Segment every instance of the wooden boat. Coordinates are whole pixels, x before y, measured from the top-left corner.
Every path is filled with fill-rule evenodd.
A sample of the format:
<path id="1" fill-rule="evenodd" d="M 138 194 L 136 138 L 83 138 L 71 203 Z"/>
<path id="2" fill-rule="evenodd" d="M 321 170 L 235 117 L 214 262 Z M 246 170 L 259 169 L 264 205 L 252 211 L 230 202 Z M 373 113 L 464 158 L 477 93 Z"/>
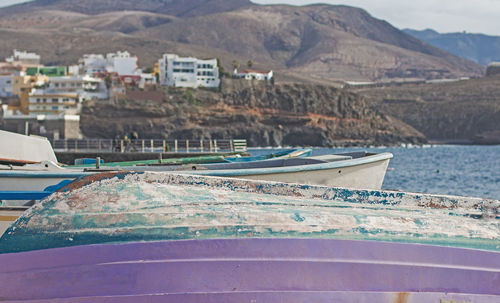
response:
<path id="1" fill-rule="evenodd" d="M 273 181 L 291 183 L 297 183 L 315 185 L 324 185 L 334 187 L 380 189 L 390 160 L 394 156 L 390 153 L 382 153 L 352 152 L 346 153 L 320 156 L 316 157 L 293 158 L 235 163 L 201 164 L 197 165 L 171 166 L 133 166 L 115 167 L 114 169 L 130 171 L 175 171 L 188 174 L 214 176 Z"/>
<path id="2" fill-rule="evenodd" d="M 7 302 L 219 302 L 391 302 L 434 303 L 453 302 L 495 303 L 500 301 L 500 246 L 499 201 L 482 199 L 382 191 L 353 190 L 304 185 L 158 173 L 115 174 L 113 178 L 92 183 L 95 176 L 79 180 L 66 187 L 71 191 L 55 194 L 26 211 L 0 239 L 0 298 Z"/>

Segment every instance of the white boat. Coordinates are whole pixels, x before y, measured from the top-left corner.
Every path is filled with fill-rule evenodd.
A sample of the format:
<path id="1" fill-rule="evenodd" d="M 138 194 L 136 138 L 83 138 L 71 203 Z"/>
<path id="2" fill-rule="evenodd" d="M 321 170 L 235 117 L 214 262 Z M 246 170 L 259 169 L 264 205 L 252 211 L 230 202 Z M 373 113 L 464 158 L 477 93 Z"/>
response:
<path id="1" fill-rule="evenodd" d="M 185 174 L 227 177 L 246 179 L 315 185 L 324 185 L 332 187 L 338 187 L 364 189 L 380 189 L 382 185 L 389 162 L 393 155 L 389 153 L 382 153 L 353 152 L 349 153 L 335 154 L 320 156 L 257 161 L 238 163 L 198 164 L 178 166 L 142 166 L 114 167 L 114 169 L 129 171 L 174 171 Z"/>
<path id="2" fill-rule="evenodd" d="M 0 153 L 0 163 L 9 164 L 18 164 L 35 163 L 43 161 L 50 161 L 57 162 L 56 156 L 49 141 L 45 137 L 35 136 L 27 136 L 15 133 L 0 130 L 0 140 L 1 144 Z"/>
<path id="3" fill-rule="evenodd" d="M 74 180 L 79 177 L 89 175 L 94 173 L 81 170 L 64 168 L 51 161 L 44 161 L 34 164 L 26 164 L 21 166 L 9 165 L 0 165 L 0 206 L 13 206 L 32 205 L 33 201 L 41 199 L 60 189 Z"/>
<path id="4" fill-rule="evenodd" d="M 46 138 L 37 136 L 28 136 L 0 130 L 0 206 L 5 207 L 28 205 L 32 204 L 34 200 L 40 199 L 48 195 L 69 183 L 79 177 L 87 175 L 92 173 L 85 172 L 81 169 L 66 169 L 58 165 L 56 156 L 50 143 Z"/>
<path id="5" fill-rule="evenodd" d="M 355 152 L 311 157 L 270 159 L 267 160 L 229 163 L 175 165 L 118 166 L 107 168 L 92 169 L 86 168 L 64 168 L 57 165 L 57 159 L 47 138 L 27 136 L 1 131 L 0 141 L 9 143 L 0 149 L 0 175 L 0 205 L 15 206 L 32 204 L 32 200 L 40 199 L 59 189 L 79 177 L 108 170 L 143 171 L 176 171 L 180 173 L 190 174 L 238 178 L 245 179 L 271 181 L 363 189 L 380 189 L 382 185 L 389 162 L 393 156 L 390 152 L 377 154 L 364 152 Z M 13 196 L 20 199 L 13 200 Z"/>

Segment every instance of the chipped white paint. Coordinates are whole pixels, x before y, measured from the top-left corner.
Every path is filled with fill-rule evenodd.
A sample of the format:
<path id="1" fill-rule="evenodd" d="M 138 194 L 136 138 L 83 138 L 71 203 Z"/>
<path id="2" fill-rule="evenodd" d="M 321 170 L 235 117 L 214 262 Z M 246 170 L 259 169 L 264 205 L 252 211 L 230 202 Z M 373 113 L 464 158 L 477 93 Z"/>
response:
<path id="1" fill-rule="evenodd" d="M 0 242 L 0 246 L 15 243 L 20 247 L 23 239 L 29 239 L 33 235 L 40 235 L 40 245 L 49 245 L 52 240 L 59 246 L 76 245 L 81 243 L 137 240 L 210 238 L 255 237 L 298 237 L 378 240 L 417 243 L 426 243 L 500 250 L 500 238 L 499 201 L 475 198 L 429 195 L 383 191 L 371 191 L 266 182 L 261 182 L 211 177 L 190 176 L 151 172 L 142 174 L 128 174 L 122 179 L 117 178 L 107 179 L 67 193 L 58 193 L 29 209 L 16 224 L 18 230 L 10 229 Z"/>

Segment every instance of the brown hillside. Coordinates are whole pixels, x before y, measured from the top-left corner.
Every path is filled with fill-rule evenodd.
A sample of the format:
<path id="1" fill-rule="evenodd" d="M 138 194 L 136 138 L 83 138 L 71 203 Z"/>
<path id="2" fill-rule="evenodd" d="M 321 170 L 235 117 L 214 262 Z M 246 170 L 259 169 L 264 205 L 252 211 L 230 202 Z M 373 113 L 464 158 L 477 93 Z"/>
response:
<path id="1" fill-rule="evenodd" d="M 316 5 L 303 7 L 254 5 L 246 0 L 198 0 L 194 1 L 170 0 L 161 1 L 155 0 L 122 1 L 114 0 L 38 0 L 31 3 L 0 9 L 0 28 L 2 36 L 0 43 L 0 56 L 8 56 L 14 48 L 38 51 L 46 63 L 65 63 L 74 62 L 85 52 L 99 52 L 126 49 L 139 56 L 141 65 L 151 65 L 162 53 L 171 52 L 204 58 L 216 56 L 221 59 L 225 68 L 231 70 L 231 61 L 236 60 L 245 65 L 250 58 L 257 68 L 270 68 L 277 71 L 277 79 L 285 81 L 310 81 L 328 84 L 336 80 L 377 80 L 451 78 L 463 76 L 479 76 L 485 68 L 430 46 L 398 30 L 386 22 L 374 18 L 361 9 L 343 6 Z"/>
<path id="2" fill-rule="evenodd" d="M 42 10 L 58 10 L 67 11 L 91 15 L 95 15 L 109 12 L 120 11 L 137 11 L 154 12 L 168 15 L 189 17 L 233 10 L 253 5 L 249 0 L 38 0 L 5 8 L 0 10 L 0 16 L 5 16 L 29 12 L 31 13 Z"/>
<path id="3" fill-rule="evenodd" d="M 456 141 L 473 141 L 489 133 L 500 133 L 500 77 L 487 77 L 483 78 L 459 81 L 451 83 L 429 84 L 409 84 L 397 86 L 388 86 L 369 88 L 355 88 L 351 90 L 365 97 L 370 103 L 372 108 L 397 118 L 410 125 L 424 134 L 429 140 Z M 497 142 L 500 142 L 500 136 L 497 135 Z"/>
<path id="4" fill-rule="evenodd" d="M 478 75 L 483 73 L 483 67 L 439 50 L 401 32 L 385 22 L 375 19 L 362 10 L 343 6 L 316 5 L 304 7 L 280 6 L 256 6 L 231 12 L 180 20 L 136 33 L 152 37 L 215 48 L 221 48 L 248 58 L 277 62 L 287 69 L 292 69 L 297 73 L 305 73 L 317 79 L 379 80 L 399 78 L 433 78 L 456 77 L 462 75 Z"/>

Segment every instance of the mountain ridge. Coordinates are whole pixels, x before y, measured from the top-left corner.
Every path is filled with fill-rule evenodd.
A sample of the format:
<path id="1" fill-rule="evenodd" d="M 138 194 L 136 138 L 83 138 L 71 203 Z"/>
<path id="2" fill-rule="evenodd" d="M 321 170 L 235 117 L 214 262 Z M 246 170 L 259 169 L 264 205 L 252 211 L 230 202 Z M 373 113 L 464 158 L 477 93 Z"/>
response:
<path id="1" fill-rule="evenodd" d="M 112 11 L 131 10 L 154 12 L 177 16 L 181 16 L 190 17 L 202 14 L 208 14 L 223 11 L 228 11 L 247 6 L 256 5 L 247 0 L 146 0 L 82 0 L 78 1 L 72 0 L 36 0 L 28 3 L 23 3 L 5 8 L 0 9 L 0 16 L 7 14 L 14 14 L 22 12 L 31 12 L 42 9 L 52 9 L 56 7 L 60 10 L 71 11 L 90 15 L 94 15 Z"/>
<path id="2" fill-rule="evenodd" d="M 235 59 L 243 64 L 251 60 L 256 68 L 274 69 L 278 80 L 297 79 L 304 81 L 327 83 L 346 80 L 357 81 L 380 81 L 469 77 L 481 76 L 485 72 L 483 67 L 436 48 L 400 31 L 385 21 L 374 18 L 367 12 L 358 8 L 320 4 L 300 7 L 287 5 L 257 5 L 245 0 L 162 0 L 119 1 L 115 0 L 39 0 L 26 4 L 0 9 L 0 29 L 11 29 L 21 36 L 30 36 L 34 40 L 32 51 L 36 51 L 53 64 L 77 60 L 83 50 L 94 53 L 104 50 L 130 47 L 145 65 L 151 66 L 162 53 L 170 52 L 199 57 L 206 57 L 213 54 L 226 54 L 219 59 L 226 70 L 232 70 L 232 63 Z M 0 43 L 0 55 L 7 56 L 13 48 L 24 49 L 23 42 L 5 34 L 10 43 Z M 65 50 L 49 47 L 43 40 L 36 44 L 38 32 L 41 39 L 47 37 Z M 78 49 L 71 53 L 72 43 L 83 40 L 88 45 L 78 45 Z M 139 46 L 136 41 L 143 41 L 144 47 Z M 182 46 L 168 49 L 168 45 Z M 113 45 L 114 40 L 121 41 Z M 141 5 L 141 10 L 134 12 Z"/>
<path id="3" fill-rule="evenodd" d="M 462 32 L 448 33 L 438 33 L 437 31 L 430 29 L 421 30 L 403 29 L 404 32 L 443 50 L 485 66 L 494 61 L 500 61 L 500 36 L 495 36 L 477 33 L 466 33 Z"/>

